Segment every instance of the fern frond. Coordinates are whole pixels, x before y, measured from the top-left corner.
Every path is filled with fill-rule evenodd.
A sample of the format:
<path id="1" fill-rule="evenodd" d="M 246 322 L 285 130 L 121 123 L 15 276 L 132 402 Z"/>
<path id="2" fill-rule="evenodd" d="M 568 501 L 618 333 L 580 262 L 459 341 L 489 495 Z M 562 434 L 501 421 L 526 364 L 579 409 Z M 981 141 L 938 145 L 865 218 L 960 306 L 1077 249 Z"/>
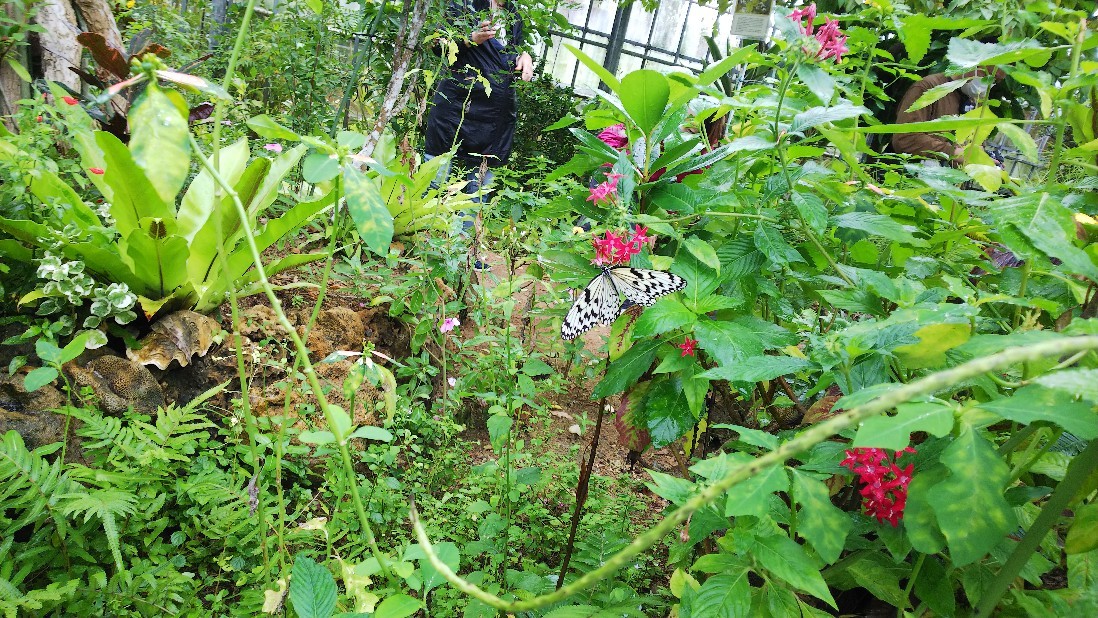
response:
<path id="1" fill-rule="evenodd" d="M 137 495 L 118 489 L 98 489 L 93 491 L 66 495 L 62 510 L 68 516 L 83 514 L 85 522 L 95 515 L 103 524 L 105 534 L 119 572 L 125 570 L 120 549 L 120 537 L 114 516 L 120 515 L 125 516 L 132 515 L 136 510 Z"/>
<path id="2" fill-rule="evenodd" d="M 37 453 L 28 450 L 20 435 L 13 430 L 6 433 L 0 443 L 0 537 L 10 536 L 17 530 L 31 524 L 38 524 L 47 519 L 52 519 L 63 537 L 67 528 L 62 513 L 56 512 L 56 505 L 62 496 L 79 492 L 84 488 L 71 480 L 64 472 L 60 461 L 50 462 Z M 16 515 L 9 519 L 12 512 Z"/>

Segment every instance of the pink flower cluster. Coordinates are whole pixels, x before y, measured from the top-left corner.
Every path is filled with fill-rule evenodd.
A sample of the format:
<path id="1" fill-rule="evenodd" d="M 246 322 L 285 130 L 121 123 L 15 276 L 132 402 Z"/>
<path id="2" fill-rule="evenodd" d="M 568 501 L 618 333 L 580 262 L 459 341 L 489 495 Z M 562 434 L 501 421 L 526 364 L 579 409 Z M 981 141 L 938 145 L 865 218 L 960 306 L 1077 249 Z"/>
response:
<path id="1" fill-rule="evenodd" d="M 863 506 L 867 514 L 876 517 L 881 524 L 886 520 L 895 528 L 903 516 L 907 498 L 907 489 L 913 473 L 913 463 L 901 469 L 896 462 L 906 453 L 915 453 L 915 448 L 905 447 L 890 458 L 882 448 L 858 448 L 846 451 L 847 457 L 839 464 L 853 471 L 858 477 L 858 481 L 862 486 L 859 492 L 864 498 Z"/>
<path id="2" fill-rule="evenodd" d="M 632 256 L 640 253 L 644 244 L 654 242 L 655 237 L 647 235 L 647 227 L 636 225 L 630 238 L 626 239 L 624 234 L 617 234 L 611 231 L 607 231 L 603 238 L 596 237 L 591 240 L 595 250 L 596 256 L 592 263 L 599 266 L 627 264 Z"/>
<path id="3" fill-rule="evenodd" d="M 816 5 L 813 3 L 803 9 L 798 9 L 789 14 L 790 19 L 797 22 L 803 34 L 814 37 L 820 46 L 815 53 L 815 58 L 822 60 L 833 57 L 837 63 L 841 62 L 842 55 L 850 51 L 846 45 L 847 37 L 840 32 L 838 22 L 825 17 L 825 23 L 816 31 L 813 23 L 816 16 Z M 805 52 L 812 53 L 806 47 Z"/>
<path id="4" fill-rule="evenodd" d="M 608 203 L 617 195 L 617 185 L 619 180 L 624 175 L 616 173 L 606 173 L 607 180 L 590 189 L 590 194 L 586 201 L 590 201 L 595 204 Z"/>

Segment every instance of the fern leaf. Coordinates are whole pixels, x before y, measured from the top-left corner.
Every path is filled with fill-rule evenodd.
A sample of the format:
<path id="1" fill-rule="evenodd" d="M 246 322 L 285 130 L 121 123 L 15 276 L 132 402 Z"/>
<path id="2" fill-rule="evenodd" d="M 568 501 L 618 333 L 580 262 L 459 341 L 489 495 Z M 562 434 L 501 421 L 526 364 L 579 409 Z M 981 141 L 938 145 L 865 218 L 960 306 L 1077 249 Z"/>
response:
<path id="1" fill-rule="evenodd" d="M 8 431 L 0 442 L 0 537 L 10 536 L 15 531 L 27 525 L 40 523 L 45 519 L 51 519 L 58 527 L 60 534 L 64 535 L 66 522 L 60 513 L 55 512 L 56 504 L 63 495 L 80 491 L 82 487 L 63 473 L 61 461 L 49 462 L 37 453 L 28 450 L 21 436 L 16 431 Z M 7 519 L 9 511 L 16 513 L 14 519 Z"/>
<path id="2" fill-rule="evenodd" d="M 85 522 L 95 515 L 103 524 L 105 534 L 119 572 L 125 570 L 120 549 L 120 537 L 114 516 L 131 516 L 136 510 L 137 495 L 117 489 L 98 489 L 93 491 L 63 496 L 66 500 L 62 508 L 66 515 L 71 516 L 82 514 Z"/>

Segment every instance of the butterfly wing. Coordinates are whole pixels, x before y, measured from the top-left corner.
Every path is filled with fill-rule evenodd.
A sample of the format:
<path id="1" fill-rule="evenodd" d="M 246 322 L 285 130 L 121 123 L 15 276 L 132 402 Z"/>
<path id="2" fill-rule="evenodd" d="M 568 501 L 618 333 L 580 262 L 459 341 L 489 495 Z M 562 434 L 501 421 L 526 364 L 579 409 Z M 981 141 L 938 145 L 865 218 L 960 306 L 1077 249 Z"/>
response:
<path id="1" fill-rule="evenodd" d="M 617 290 L 632 302 L 645 306 L 652 306 L 661 296 L 685 289 L 687 282 L 681 277 L 664 271 L 629 267 L 616 267 L 608 270 L 608 274 Z"/>
<path id="2" fill-rule="evenodd" d="M 592 279 L 587 286 L 578 295 L 563 321 L 561 331 L 562 338 L 570 341 L 597 324 L 611 324 L 620 314 L 622 302 L 617 290 L 609 275 L 605 271 Z"/>

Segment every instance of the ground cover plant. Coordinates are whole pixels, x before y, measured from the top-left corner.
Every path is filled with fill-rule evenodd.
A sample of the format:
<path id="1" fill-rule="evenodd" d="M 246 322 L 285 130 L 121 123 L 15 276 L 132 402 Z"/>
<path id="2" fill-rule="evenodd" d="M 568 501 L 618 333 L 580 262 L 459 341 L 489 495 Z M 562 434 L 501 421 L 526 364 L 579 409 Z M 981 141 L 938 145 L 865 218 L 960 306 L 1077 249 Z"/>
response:
<path id="1" fill-rule="evenodd" d="M 415 154 L 423 90 L 446 60 L 412 44 L 387 64 L 379 47 L 336 68 L 308 60 L 338 55 L 341 29 L 370 24 L 372 36 L 432 38 L 436 2 L 347 5 L 308 0 L 259 21 L 252 0 L 229 11 L 213 56 L 196 64 L 195 14 L 156 2 L 116 8 L 130 38 L 150 30 L 127 54 L 90 42 L 85 91 L 38 87 L 7 117 L 0 138 L 0 329 L 0 608 L 7 615 L 550 616 L 1073 616 L 1098 614 L 1098 156 L 1098 34 L 1086 3 L 841 2 L 775 7 L 772 39 L 729 50 L 700 72 L 638 70 L 615 76 L 578 48 L 569 51 L 606 86 L 587 101 L 542 79 L 522 94 L 539 134 L 522 134 L 517 159 L 474 201 L 456 176 L 432 185 L 447 157 L 424 162 Z M 1000 68 L 1007 78 L 962 114 L 916 125 L 892 123 L 896 92 L 918 72 L 962 73 L 981 67 Z M 892 134 L 943 133 L 965 150 L 958 165 L 935 166 L 881 148 Z M 37 2 L 3 18 L 0 53 L 31 77 L 14 52 L 30 45 Z M 987 152 L 1008 148 L 1034 172 L 1011 173 Z M 551 5 L 530 7 L 537 33 L 556 23 Z M 917 106 L 947 96 L 960 83 L 930 91 Z M 181 57 L 157 53 L 157 30 Z"/>

